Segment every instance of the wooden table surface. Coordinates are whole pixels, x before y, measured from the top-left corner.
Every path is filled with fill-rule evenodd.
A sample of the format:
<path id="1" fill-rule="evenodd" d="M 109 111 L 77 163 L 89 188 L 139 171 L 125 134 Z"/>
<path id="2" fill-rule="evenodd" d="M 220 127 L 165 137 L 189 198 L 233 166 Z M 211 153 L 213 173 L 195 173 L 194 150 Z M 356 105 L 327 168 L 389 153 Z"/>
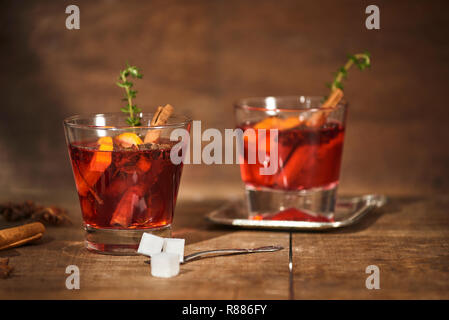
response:
<path id="1" fill-rule="evenodd" d="M 243 230 L 214 225 L 204 219 L 204 215 L 224 202 L 224 200 L 213 200 L 197 202 L 180 201 L 177 206 L 172 236 L 186 238 L 186 253 L 210 249 L 233 247 L 251 247 L 278 244 L 286 248 L 278 252 L 217 257 L 194 261 L 181 266 L 181 272 L 177 277 L 166 279 L 155 278 L 150 275 L 150 267 L 142 256 L 113 256 L 90 253 L 83 247 L 83 233 L 76 201 L 61 200 L 71 211 L 76 224 L 69 227 L 49 227 L 43 239 L 38 243 L 0 252 L 0 257 L 9 257 L 14 270 L 10 278 L 0 280 L 0 299 L 223 299 L 434 299 L 449 298 L 449 196 L 437 196 L 429 198 L 392 198 L 386 206 L 371 213 L 356 225 L 331 232 L 282 232 Z M 66 275 L 65 270 L 68 265 L 77 265 L 80 270 L 80 290 L 67 290 L 65 286 Z M 377 265 L 380 270 L 380 290 L 368 290 L 365 286 L 367 275 L 364 270 L 370 265 Z M 292 272 L 289 271 L 289 241 L 292 236 Z"/>

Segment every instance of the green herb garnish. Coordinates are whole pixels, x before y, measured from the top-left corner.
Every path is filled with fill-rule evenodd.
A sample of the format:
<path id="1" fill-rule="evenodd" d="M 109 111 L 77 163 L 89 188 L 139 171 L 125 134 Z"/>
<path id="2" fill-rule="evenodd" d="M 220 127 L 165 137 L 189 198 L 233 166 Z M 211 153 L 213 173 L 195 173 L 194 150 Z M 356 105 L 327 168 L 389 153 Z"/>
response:
<path id="1" fill-rule="evenodd" d="M 342 80 L 347 78 L 348 71 L 352 65 L 354 65 L 363 71 L 365 69 L 370 67 L 370 53 L 368 52 L 352 55 L 348 55 L 348 62 L 335 73 L 335 78 L 333 82 L 326 85 L 331 89 L 332 93 L 336 88 L 343 90 Z"/>
<path id="2" fill-rule="evenodd" d="M 120 72 L 119 81 L 115 83 L 120 87 L 125 89 L 125 96 L 122 100 L 127 102 L 127 106 L 120 109 L 120 110 L 125 113 L 130 115 L 126 120 L 130 126 L 141 126 L 141 117 L 136 114 L 141 112 L 141 109 L 137 108 L 137 106 L 132 104 L 132 99 L 136 97 L 137 91 L 132 89 L 133 85 L 134 84 L 127 79 L 128 75 L 129 77 L 141 79 L 143 75 L 139 73 L 139 69 L 134 66 L 130 66 L 127 62 L 126 64 L 127 68 Z"/>

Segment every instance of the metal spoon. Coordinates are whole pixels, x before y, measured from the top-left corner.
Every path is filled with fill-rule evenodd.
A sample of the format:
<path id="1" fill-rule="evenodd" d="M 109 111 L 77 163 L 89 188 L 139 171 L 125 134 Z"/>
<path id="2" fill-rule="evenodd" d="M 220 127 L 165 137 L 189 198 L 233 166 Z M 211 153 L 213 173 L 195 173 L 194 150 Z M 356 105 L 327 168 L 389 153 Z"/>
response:
<path id="1" fill-rule="evenodd" d="M 262 252 L 273 252 L 278 251 L 284 248 L 281 246 L 265 246 L 257 248 L 235 249 L 224 249 L 210 250 L 198 252 L 185 256 L 184 255 L 184 260 L 182 264 L 204 256 L 213 255 L 219 256 L 223 255 L 238 254 L 257 253 Z M 150 263 L 150 260 L 147 260 L 146 263 Z"/>
<path id="2" fill-rule="evenodd" d="M 280 246 L 266 246 L 257 248 L 237 249 L 222 249 L 203 251 L 184 256 L 184 260 L 183 263 L 202 257 L 210 255 L 218 254 L 218 256 L 232 254 L 244 254 L 248 253 L 269 252 L 273 252 L 281 250 L 284 247 Z"/>

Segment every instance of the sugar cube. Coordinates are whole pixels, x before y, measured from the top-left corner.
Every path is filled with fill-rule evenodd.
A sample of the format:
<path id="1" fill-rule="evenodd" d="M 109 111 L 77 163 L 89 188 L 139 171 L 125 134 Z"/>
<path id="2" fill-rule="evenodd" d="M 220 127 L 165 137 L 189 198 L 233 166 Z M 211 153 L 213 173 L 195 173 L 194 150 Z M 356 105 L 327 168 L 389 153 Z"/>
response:
<path id="1" fill-rule="evenodd" d="M 153 235 L 149 233 L 143 233 L 142 236 L 137 252 L 140 254 L 148 256 L 152 256 L 153 255 L 161 252 L 164 244 L 164 238 Z"/>
<path id="2" fill-rule="evenodd" d="M 151 257 L 151 272 L 152 276 L 166 278 L 174 277 L 179 273 L 180 267 L 180 263 L 178 254 L 171 253 L 165 252 L 154 254 Z"/>
<path id="3" fill-rule="evenodd" d="M 164 238 L 164 242 L 162 251 L 165 252 L 170 253 L 174 253 L 179 255 L 179 261 L 182 262 L 184 261 L 184 253 L 185 239 L 169 238 Z"/>

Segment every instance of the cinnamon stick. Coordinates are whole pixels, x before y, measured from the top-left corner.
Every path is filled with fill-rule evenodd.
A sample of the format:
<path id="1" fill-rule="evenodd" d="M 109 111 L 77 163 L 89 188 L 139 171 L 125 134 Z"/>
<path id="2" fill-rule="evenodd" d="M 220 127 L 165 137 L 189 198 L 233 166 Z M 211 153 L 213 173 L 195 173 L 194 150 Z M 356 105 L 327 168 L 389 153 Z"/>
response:
<path id="1" fill-rule="evenodd" d="M 15 247 L 40 239 L 45 231 L 45 228 L 43 224 L 39 222 L 35 222 L 19 226 L 0 230 L 0 250 L 7 249 Z"/>
<path id="2" fill-rule="evenodd" d="M 153 126 L 160 126 L 166 124 L 166 123 L 173 112 L 173 107 L 169 104 L 168 104 L 163 107 L 159 106 L 151 121 L 150 125 Z M 155 143 L 159 138 L 161 133 L 161 129 L 149 129 L 146 134 L 144 141 L 144 143 Z"/>
<path id="3" fill-rule="evenodd" d="M 326 119 L 328 114 L 330 111 L 324 110 L 319 110 L 311 115 L 306 121 L 306 125 L 310 127 L 319 127 L 326 123 Z M 328 98 L 322 105 L 321 108 L 324 109 L 330 109 L 334 108 L 343 97 L 343 91 L 337 87 Z"/>
<path id="4" fill-rule="evenodd" d="M 321 108 L 334 108 L 343 97 L 343 92 L 341 89 L 337 88 L 338 89 L 335 89 L 325 102 L 322 104 Z"/>

